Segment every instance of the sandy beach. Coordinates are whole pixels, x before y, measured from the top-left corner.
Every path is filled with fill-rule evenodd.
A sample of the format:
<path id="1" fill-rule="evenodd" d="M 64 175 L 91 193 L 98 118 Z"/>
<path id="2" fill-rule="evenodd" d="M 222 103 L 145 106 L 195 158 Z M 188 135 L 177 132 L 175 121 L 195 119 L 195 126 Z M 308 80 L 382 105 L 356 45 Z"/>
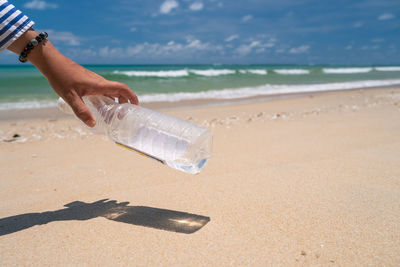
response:
<path id="1" fill-rule="evenodd" d="M 0 124 L 0 266 L 9 266 L 203 266 L 399 266 L 400 260 L 400 89 L 382 89 L 324 93 L 294 98 L 251 103 L 207 107 L 168 109 L 167 113 L 205 126 L 213 132 L 213 154 L 208 164 L 199 175 L 191 175 L 177 171 L 115 145 L 104 136 L 94 135 L 75 119 L 54 113 L 45 118 L 38 116 L 20 120 L 3 115 Z"/>

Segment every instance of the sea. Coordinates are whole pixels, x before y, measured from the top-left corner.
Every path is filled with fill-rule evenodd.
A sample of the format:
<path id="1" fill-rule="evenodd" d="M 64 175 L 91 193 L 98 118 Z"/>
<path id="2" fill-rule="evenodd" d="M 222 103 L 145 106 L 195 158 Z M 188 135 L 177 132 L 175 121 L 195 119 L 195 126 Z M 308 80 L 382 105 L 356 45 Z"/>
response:
<path id="1" fill-rule="evenodd" d="M 262 96 L 340 90 L 348 90 L 360 88 L 393 87 L 400 87 L 400 65 L 382 66 L 296 65 L 234 65 L 212 64 L 210 65 L 84 65 L 88 69 L 101 75 L 106 79 L 118 81 L 125 83 L 137 94 L 141 103 L 158 102 L 176 102 L 184 100 L 211 99 L 221 99 L 226 100 Z M 57 96 L 41 73 L 31 65 L 0 65 L 0 110 L 52 107 L 57 105 Z"/>

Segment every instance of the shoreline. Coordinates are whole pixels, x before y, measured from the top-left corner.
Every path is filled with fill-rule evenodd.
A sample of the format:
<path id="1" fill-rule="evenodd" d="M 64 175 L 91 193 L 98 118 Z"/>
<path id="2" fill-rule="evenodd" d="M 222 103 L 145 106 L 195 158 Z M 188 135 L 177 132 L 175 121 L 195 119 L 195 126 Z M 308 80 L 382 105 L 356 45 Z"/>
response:
<path id="1" fill-rule="evenodd" d="M 266 102 L 283 99 L 297 98 L 325 94 L 345 93 L 346 92 L 380 90 L 398 90 L 399 86 L 384 86 L 380 87 L 374 87 L 358 88 L 342 90 L 333 90 L 309 92 L 266 95 L 262 95 L 247 97 L 232 99 L 205 99 L 185 100 L 173 102 L 151 102 L 140 104 L 144 107 L 164 112 L 165 111 L 171 111 L 184 109 L 199 108 L 226 106 L 241 104 L 247 104 L 261 102 Z M 5 110 L 0 110 L 0 122 L 18 121 L 42 119 L 55 120 L 66 118 L 72 118 L 72 116 L 62 112 L 56 107 L 45 107 L 43 108 L 11 109 Z"/>

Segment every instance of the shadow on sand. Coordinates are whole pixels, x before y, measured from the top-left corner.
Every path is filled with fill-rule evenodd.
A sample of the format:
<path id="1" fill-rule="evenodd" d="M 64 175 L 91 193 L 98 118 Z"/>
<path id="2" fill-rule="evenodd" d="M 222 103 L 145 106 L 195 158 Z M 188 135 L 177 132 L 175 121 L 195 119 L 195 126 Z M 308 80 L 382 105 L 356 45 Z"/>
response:
<path id="1" fill-rule="evenodd" d="M 40 213 L 30 213 L 13 216 L 0 219 L 0 236 L 9 234 L 29 228 L 38 225 L 46 224 L 50 222 L 72 220 L 87 220 L 98 217 L 104 217 L 110 220 L 147 227 L 188 234 L 194 233 L 210 221 L 209 217 L 171 210 L 161 209 L 143 206 L 128 206 L 129 202 L 124 202 L 118 203 L 114 200 L 103 199 L 92 203 L 88 203 L 77 201 L 64 205 L 66 208 L 54 211 L 48 211 Z"/>

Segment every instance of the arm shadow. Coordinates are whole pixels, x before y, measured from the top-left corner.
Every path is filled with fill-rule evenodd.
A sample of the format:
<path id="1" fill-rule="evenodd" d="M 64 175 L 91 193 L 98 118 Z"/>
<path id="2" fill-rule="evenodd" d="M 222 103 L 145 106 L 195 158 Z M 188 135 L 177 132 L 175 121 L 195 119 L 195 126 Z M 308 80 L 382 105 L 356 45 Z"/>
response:
<path id="1" fill-rule="evenodd" d="M 92 203 L 87 203 L 79 201 L 75 201 L 64 205 L 66 208 L 53 211 L 48 211 L 40 213 L 27 213 L 0 219 L 0 236 L 10 234 L 16 232 L 35 226 L 57 221 L 78 220 L 87 220 L 99 217 L 103 217 L 115 221 L 124 223 L 180 233 L 190 234 L 197 231 L 210 221 L 210 217 L 203 216 L 184 212 L 141 206 L 128 206 L 129 202 L 122 202 L 118 203 L 114 200 L 103 199 Z"/>

